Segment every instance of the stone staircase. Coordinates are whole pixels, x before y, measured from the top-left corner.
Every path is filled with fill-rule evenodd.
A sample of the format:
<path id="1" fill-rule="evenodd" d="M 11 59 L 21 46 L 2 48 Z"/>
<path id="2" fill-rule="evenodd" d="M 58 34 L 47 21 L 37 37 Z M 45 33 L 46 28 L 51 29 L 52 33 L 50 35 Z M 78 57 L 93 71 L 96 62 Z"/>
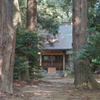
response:
<path id="1" fill-rule="evenodd" d="M 60 78 L 64 77 L 64 72 L 62 71 L 56 71 L 56 73 L 45 73 L 44 78 Z"/>

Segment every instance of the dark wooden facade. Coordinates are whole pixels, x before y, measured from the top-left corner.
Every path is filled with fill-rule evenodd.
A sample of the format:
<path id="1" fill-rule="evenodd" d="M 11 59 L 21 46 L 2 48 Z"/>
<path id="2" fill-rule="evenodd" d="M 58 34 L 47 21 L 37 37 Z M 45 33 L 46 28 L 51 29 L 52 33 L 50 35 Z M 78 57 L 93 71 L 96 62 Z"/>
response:
<path id="1" fill-rule="evenodd" d="M 61 55 L 43 55 L 42 58 L 42 64 L 44 67 L 43 66 L 44 70 L 47 70 L 49 66 L 50 67 L 56 67 L 56 70 L 63 70 L 63 56 Z"/>
<path id="2" fill-rule="evenodd" d="M 65 50 L 44 50 L 42 54 L 41 53 L 41 57 L 42 61 L 41 59 L 41 65 L 42 65 L 44 70 L 48 70 L 48 66 L 49 68 L 52 67 L 56 68 L 56 70 L 65 70 L 65 66 L 70 64 L 68 63 L 69 55 L 67 55 Z"/>

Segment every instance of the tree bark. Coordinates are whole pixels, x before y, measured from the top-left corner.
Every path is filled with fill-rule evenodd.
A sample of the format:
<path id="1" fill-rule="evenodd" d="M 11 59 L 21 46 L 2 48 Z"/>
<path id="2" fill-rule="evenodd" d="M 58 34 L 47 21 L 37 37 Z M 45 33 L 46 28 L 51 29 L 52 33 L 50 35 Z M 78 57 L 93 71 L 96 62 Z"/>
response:
<path id="1" fill-rule="evenodd" d="M 13 83 L 13 68 L 14 64 L 15 50 L 15 44 L 16 36 L 13 28 L 12 13 L 13 4 L 13 0 L 0 0 L 0 90 L 6 92 L 12 93 L 13 91 L 12 87 Z"/>
<path id="2" fill-rule="evenodd" d="M 13 6 L 14 4 L 13 11 L 13 24 L 15 27 L 18 23 L 22 24 L 20 11 L 19 7 L 19 3 L 18 0 L 13 0 Z"/>
<path id="3" fill-rule="evenodd" d="M 29 70 L 28 66 L 29 68 L 29 64 L 28 62 L 26 66 L 28 67 L 23 70 L 20 70 L 19 73 L 19 79 L 27 81 L 31 80 L 30 79 Z M 29 58 L 26 54 L 26 62 L 29 61 Z"/>
<path id="4" fill-rule="evenodd" d="M 37 32 L 37 0 L 27 0 L 27 26 L 29 30 L 33 30 L 33 31 Z"/>
<path id="5" fill-rule="evenodd" d="M 83 45 L 87 44 L 87 25 L 88 9 L 88 1 L 86 0 L 77 0 L 77 3 L 76 0 L 73 0 L 73 49 L 74 53 L 76 51 L 80 51 Z M 93 77 L 90 66 L 89 65 L 89 60 L 85 59 L 83 60 L 75 60 L 74 62 L 75 78 L 74 83 L 77 89 L 78 88 L 90 88 L 91 86 L 95 88 L 100 88 L 99 84 L 97 83 Z"/>

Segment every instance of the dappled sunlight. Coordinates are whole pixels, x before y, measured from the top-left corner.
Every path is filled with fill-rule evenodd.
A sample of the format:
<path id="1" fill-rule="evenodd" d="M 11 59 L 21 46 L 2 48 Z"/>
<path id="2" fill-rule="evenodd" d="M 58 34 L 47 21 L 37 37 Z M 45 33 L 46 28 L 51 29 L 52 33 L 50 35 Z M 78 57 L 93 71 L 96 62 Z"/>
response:
<path id="1" fill-rule="evenodd" d="M 28 92 L 41 93 L 51 93 L 55 91 L 44 90 L 42 89 L 43 90 L 39 89 L 27 89 L 22 92 Z"/>
<path id="2" fill-rule="evenodd" d="M 15 84 L 17 87 L 18 89 L 18 86 L 20 90 L 24 96 L 29 95 L 32 97 L 28 97 L 30 98 L 26 100 L 68 100 L 66 99 L 71 100 L 100 100 L 100 90 L 90 89 L 80 89 L 80 90 L 75 88 L 74 83 L 73 85 L 74 81 L 73 76 L 69 76 L 71 77 L 59 78 L 43 78 L 37 81 L 35 80 L 31 80 L 31 82 L 27 82 L 18 80 L 16 80 Z M 100 79 L 99 79 L 100 77 L 98 77 L 97 81 L 100 83 Z M 97 79 L 97 76 L 96 77 Z"/>
<path id="3" fill-rule="evenodd" d="M 24 87 L 25 88 L 21 90 L 24 92 L 29 91 L 42 92 L 42 93 L 44 92 L 48 93 L 46 92 L 54 92 L 55 90 L 55 92 L 59 90 L 60 88 L 60 86 L 59 85 L 55 86 L 57 85 L 51 85 L 53 86 L 49 85 L 51 86 L 45 85 L 40 85 L 36 87 L 26 87 L 28 86 Z"/>
<path id="4" fill-rule="evenodd" d="M 61 84 L 73 84 L 74 83 L 74 79 L 73 78 L 71 79 L 62 79 L 64 80 L 58 79 L 49 79 L 48 82 L 58 83 L 59 82 Z M 67 80 L 68 80 L 68 81 L 67 82 Z"/>
<path id="5" fill-rule="evenodd" d="M 22 86 L 19 84 L 14 84 L 17 86 Z"/>
<path id="6" fill-rule="evenodd" d="M 10 24 L 7 24 L 8 27 L 10 32 L 9 32 L 9 35 L 7 36 L 7 39 L 11 38 L 12 40 L 14 39 L 14 34 L 15 34 L 15 32 L 13 28 Z M 11 36 L 9 37 L 9 36 Z"/>
<path id="7" fill-rule="evenodd" d="M 37 95 L 52 95 L 50 94 L 54 91 L 47 91 L 41 90 L 43 91 L 35 91 L 34 94 Z"/>
<path id="8" fill-rule="evenodd" d="M 38 95 L 43 95 L 40 93 L 36 93 L 36 92 L 33 94 Z"/>
<path id="9" fill-rule="evenodd" d="M 43 85 L 43 84 L 40 86 L 44 86 L 49 88 L 50 86 L 50 88 L 53 87 L 51 88 L 56 87 L 54 88 L 58 87 L 62 87 L 62 85 L 56 85 L 58 84 L 54 85 Z"/>
<path id="10" fill-rule="evenodd" d="M 2 74 L 2 68 L 0 66 L 0 77 Z M 2 65 L 2 60 L 0 60 L 0 65 Z"/>
<path id="11" fill-rule="evenodd" d="M 39 86 L 33 85 L 31 87 L 37 88 Z M 29 87 L 31 86 L 26 86 Z"/>
<path id="12" fill-rule="evenodd" d="M 4 77 L 2 71 L 2 67 L 3 59 L 1 57 L 0 62 L 0 78 L 3 79 Z"/>
<path id="13" fill-rule="evenodd" d="M 81 23 L 81 21 L 79 17 L 76 17 L 75 20 L 77 25 Z"/>
<path id="14" fill-rule="evenodd" d="M 100 80 L 97 80 L 98 83 L 100 83 Z"/>

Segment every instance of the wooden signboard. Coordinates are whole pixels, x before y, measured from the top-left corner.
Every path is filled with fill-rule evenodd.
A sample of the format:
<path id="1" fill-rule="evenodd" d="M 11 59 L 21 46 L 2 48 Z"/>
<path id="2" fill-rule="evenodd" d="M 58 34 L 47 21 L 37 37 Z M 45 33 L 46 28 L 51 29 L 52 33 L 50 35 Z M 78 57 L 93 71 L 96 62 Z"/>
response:
<path id="1" fill-rule="evenodd" d="M 54 67 L 48 67 L 48 73 L 56 73 L 56 68 Z"/>

